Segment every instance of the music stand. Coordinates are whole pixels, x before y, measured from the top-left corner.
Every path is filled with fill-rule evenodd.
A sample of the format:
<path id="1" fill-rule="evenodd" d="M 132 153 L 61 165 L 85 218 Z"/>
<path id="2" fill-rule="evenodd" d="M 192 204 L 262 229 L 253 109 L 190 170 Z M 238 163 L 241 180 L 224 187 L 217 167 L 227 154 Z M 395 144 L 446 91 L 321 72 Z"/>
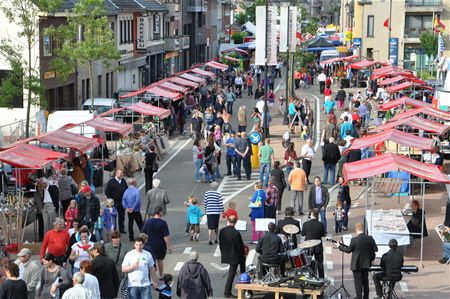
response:
<path id="1" fill-rule="evenodd" d="M 330 298 L 335 295 L 338 291 L 342 289 L 344 293 L 346 296 L 346 298 L 350 298 L 350 294 L 349 293 L 345 287 L 344 282 L 344 253 L 345 252 L 341 251 L 341 284 L 333 293 L 329 295 Z"/>

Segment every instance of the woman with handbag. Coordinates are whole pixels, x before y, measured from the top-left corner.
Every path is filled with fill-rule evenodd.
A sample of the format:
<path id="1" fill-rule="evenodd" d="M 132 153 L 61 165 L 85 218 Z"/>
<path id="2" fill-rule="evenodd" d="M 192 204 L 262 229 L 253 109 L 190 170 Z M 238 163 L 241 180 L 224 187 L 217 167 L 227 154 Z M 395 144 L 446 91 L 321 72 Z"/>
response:
<path id="1" fill-rule="evenodd" d="M 264 208 L 265 204 L 266 196 L 265 192 L 262 190 L 262 186 L 260 182 L 255 184 L 255 191 L 251 199 L 248 207 L 252 209 L 250 214 L 252 225 L 252 244 L 257 244 L 258 240 L 264 235 L 264 231 L 256 231 L 256 219 L 265 218 L 264 212 Z"/>
<path id="2" fill-rule="evenodd" d="M 277 213 L 278 214 L 280 210 L 281 212 L 282 202 L 281 204 L 284 190 L 287 186 L 283 170 L 280 168 L 280 164 L 279 160 L 274 162 L 274 167 L 271 171 L 270 175 L 273 183 L 278 190 L 278 199 L 276 207 Z"/>

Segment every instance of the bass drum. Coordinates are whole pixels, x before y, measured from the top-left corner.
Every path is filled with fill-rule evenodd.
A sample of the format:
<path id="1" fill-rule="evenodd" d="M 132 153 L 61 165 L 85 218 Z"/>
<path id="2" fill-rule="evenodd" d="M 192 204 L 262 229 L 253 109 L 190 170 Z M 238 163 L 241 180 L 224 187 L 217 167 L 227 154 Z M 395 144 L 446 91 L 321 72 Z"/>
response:
<path id="1" fill-rule="evenodd" d="M 298 269 L 308 266 L 308 260 L 306 254 L 303 250 L 298 248 L 290 251 L 289 250 L 287 254 L 290 260 L 292 268 L 294 269 Z"/>

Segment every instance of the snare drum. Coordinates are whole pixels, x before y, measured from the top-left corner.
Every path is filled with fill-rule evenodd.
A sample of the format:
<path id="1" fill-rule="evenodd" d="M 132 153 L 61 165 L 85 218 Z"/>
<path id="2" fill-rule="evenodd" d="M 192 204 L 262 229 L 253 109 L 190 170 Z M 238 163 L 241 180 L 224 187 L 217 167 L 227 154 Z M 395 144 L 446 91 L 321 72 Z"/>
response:
<path id="1" fill-rule="evenodd" d="M 297 268 L 302 268 L 306 266 L 307 266 L 307 257 L 305 252 L 301 249 L 298 248 L 296 249 L 289 251 L 287 255 L 288 255 L 292 266 L 292 268 L 296 269 Z"/>

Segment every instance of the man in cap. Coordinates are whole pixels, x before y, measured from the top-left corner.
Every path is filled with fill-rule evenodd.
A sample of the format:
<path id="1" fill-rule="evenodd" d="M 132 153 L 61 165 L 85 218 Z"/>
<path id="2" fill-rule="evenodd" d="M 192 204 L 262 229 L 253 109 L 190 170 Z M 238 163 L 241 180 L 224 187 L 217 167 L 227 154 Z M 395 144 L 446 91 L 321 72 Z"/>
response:
<path id="1" fill-rule="evenodd" d="M 34 262 L 30 260 L 33 254 L 31 250 L 27 248 L 22 248 L 18 254 L 18 258 L 15 262 L 19 268 L 19 278 L 23 280 L 27 284 L 28 299 L 35 299 L 36 287 L 40 279 L 40 271 L 39 266 Z"/>

